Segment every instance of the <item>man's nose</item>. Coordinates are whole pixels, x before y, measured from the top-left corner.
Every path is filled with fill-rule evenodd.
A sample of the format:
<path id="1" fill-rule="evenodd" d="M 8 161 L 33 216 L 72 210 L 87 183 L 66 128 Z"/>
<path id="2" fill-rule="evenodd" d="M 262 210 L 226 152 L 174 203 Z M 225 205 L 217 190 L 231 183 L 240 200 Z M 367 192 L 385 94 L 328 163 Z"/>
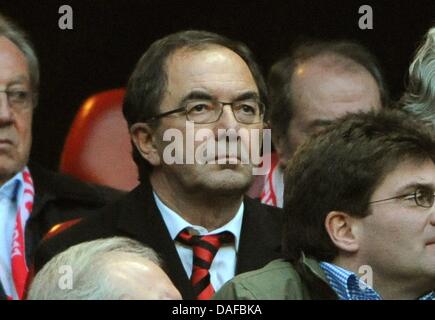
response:
<path id="1" fill-rule="evenodd" d="M 231 105 L 224 105 L 223 107 L 221 116 L 218 122 L 218 129 L 233 129 L 238 130 L 240 126 L 240 124 L 235 117 Z"/>
<path id="2" fill-rule="evenodd" d="M 6 93 L 2 92 L 0 92 L 0 125 L 8 124 L 12 121 L 13 117 L 13 113 L 9 104 L 9 102 Z"/>
<path id="3" fill-rule="evenodd" d="M 431 209 L 430 217 L 430 221 L 431 225 L 435 226 L 435 204 L 434 204 Z"/>

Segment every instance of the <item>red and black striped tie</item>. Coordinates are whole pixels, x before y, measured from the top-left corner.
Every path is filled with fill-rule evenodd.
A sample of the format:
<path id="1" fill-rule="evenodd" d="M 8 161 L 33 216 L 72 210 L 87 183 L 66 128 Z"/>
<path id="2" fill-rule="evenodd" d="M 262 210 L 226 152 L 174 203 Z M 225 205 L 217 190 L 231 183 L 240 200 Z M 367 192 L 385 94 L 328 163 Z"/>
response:
<path id="1" fill-rule="evenodd" d="M 177 240 L 182 243 L 191 246 L 193 251 L 193 268 L 191 277 L 191 281 L 196 299 L 201 300 L 207 300 L 211 298 L 215 292 L 210 280 L 209 270 L 216 254 L 222 244 L 232 243 L 234 240 L 233 234 L 227 231 L 216 234 L 203 236 L 194 235 L 190 235 L 188 231 L 185 229 L 179 233 Z"/>

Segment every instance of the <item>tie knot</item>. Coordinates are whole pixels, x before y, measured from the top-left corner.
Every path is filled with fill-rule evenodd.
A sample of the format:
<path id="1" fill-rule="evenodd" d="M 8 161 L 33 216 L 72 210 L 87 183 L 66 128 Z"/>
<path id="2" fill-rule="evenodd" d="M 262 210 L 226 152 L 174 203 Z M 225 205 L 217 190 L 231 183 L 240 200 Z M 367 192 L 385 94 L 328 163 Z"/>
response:
<path id="1" fill-rule="evenodd" d="M 232 243 L 234 241 L 234 237 L 232 233 L 227 231 L 221 232 L 216 234 L 200 236 L 201 235 L 191 235 L 187 229 L 183 229 L 177 236 L 177 240 L 182 243 L 193 247 L 200 246 L 205 246 L 206 249 L 211 249 L 212 251 L 216 251 L 224 244 Z M 209 248 L 211 246 L 214 248 Z"/>
<path id="2" fill-rule="evenodd" d="M 211 267 L 212 262 L 221 245 L 234 242 L 234 238 L 233 234 L 227 231 L 216 234 L 201 236 L 189 234 L 188 230 L 184 229 L 177 236 L 176 240 L 182 243 L 192 247 L 193 255 L 193 267 L 191 279 L 195 296 L 199 299 L 209 299 L 214 293 L 214 289 L 210 282 L 210 277 L 209 270 Z"/>

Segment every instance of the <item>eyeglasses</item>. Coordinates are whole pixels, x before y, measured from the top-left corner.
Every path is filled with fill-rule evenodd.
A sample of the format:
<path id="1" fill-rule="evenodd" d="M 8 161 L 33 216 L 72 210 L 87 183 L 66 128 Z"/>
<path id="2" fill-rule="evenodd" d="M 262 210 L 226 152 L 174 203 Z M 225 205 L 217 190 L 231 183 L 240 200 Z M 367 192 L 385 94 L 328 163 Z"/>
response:
<path id="1" fill-rule="evenodd" d="M 417 189 L 416 191 L 410 194 L 407 194 L 389 198 L 370 202 L 368 203 L 370 204 L 382 202 L 394 199 L 413 200 L 417 206 L 423 207 L 426 208 L 430 208 L 433 206 L 435 199 L 435 195 L 433 191 L 434 190 L 426 189 Z"/>
<path id="2" fill-rule="evenodd" d="M 215 122 L 219 120 L 223 112 L 223 107 L 226 105 L 230 105 L 234 116 L 237 121 L 244 124 L 254 124 L 262 122 L 265 108 L 265 105 L 261 102 L 255 99 L 243 100 L 232 102 L 223 102 L 215 100 L 187 100 L 182 106 L 175 109 L 155 116 L 146 121 L 152 121 L 179 112 L 184 112 L 188 121 L 199 124 L 207 124 Z"/>
<path id="3" fill-rule="evenodd" d="M 11 108 L 12 109 L 16 111 L 22 111 L 22 110 L 30 108 L 32 106 L 31 102 L 32 98 L 32 95 L 30 91 L 22 90 L 0 90 L 0 93 L 5 93 L 8 101 L 8 103 Z"/>

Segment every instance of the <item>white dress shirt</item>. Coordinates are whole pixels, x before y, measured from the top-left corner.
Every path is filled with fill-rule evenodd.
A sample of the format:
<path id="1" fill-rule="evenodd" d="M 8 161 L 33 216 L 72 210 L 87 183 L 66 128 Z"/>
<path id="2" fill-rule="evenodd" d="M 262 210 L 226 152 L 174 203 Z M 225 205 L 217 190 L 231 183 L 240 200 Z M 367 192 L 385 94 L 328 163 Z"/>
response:
<path id="1" fill-rule="evenodd" d="M 209 271 L 211 284 L 216 292 L 223 284 L 234 277 L 236 268 L 237 254 L 239 244 L 244 208 L 243 202 L 233 219 L 223 226 L 211 232 L 201 226 L 193 225 L 186 221 L 178 214 L 166 206 L 159 198 L 157 194 L 153 192 L 154 198 L 171 237 L 175 242 L 176 249 L 179 255 L 187 275 L 190 279 L 192 273 L 193 251 L 190 246 L 182 244 L 175 240 L 178 234 L 185 228 L 191 228 L 199 235 L 203 235 L 216 234 L 225 231 L 231 232 L 234 236 L 234 244 L 221 247 L 216 254 Z"/>
<path id="2" fill-rule="evenodd" d="M 12 277 L 11 262 L 11 255 L 13 236 L 16 220 L 18 197 L 22 192 L 21 188 L 23 188 L 24 184 L 22 177 L 22 173 L 20 172 L 11 179 L 7 181 L 4 185 L 0 187 L 0 281 L 6 294 L 11 297 L 16 296 L 16 293 Z"/>

